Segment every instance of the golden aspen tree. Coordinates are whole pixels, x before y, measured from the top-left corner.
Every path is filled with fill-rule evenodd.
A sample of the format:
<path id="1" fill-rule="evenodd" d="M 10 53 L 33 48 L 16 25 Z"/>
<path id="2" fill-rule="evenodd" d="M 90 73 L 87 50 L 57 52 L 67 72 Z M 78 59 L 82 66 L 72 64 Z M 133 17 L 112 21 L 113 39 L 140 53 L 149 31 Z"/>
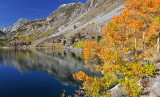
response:
<path id="1" fill-rule="evenodd" d="M 143 87 L 139 86 L 138 83 L 141 79 L 147 75 L 152 76 L 155 72 L 155 64 L 152 63 L 150 64 L 142 62 L 144 58 L 148 58 L 149 54 L 156 52 L 156 48 L 159 49 L 156 44 L 159 39 L 160 23 L 160 0 L 132 0 L 125 3 L 126 8 L 121 11 L 122 13 L 118 16 L 114 16 L 111 22 L 107 24 L 101 33 L 103 34 L 103 39 L 99 42 L 89 42 L 85 44 L 83 48 L 84 50 L 84 55 L 86 64 L 88 64 L 96 71 L 101 72 L 103 76 L 88 76 L 82 71 L 78 73 L 74 74 L 74 78 L 84 81 L 81 89 L 84 90 L 84 94 L 87 96 L 111 96 L 108 90 L 115 85 L 120 84 L 124 87 L 127 92 L 126 96 L 131 97 L 135 97 L 141 94 Z M 90 63 L 91 60 L 94 61 L 94 65 Z"/>

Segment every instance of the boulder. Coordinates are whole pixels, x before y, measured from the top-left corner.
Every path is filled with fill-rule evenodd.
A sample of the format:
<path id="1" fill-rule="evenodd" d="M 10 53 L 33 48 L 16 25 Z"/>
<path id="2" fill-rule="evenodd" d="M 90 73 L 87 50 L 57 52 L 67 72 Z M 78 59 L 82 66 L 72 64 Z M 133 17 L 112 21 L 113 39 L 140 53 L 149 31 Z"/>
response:
<path id="1" fill-rule="evenodd" d="M 160 76 L 158 76 L 155 80 L 152 86 L 150 97 L 160 97 Z"/>
<path id="2" fill-rule="evenodd" d="M 109 91 L 112 95 L 112 97 L 126 97 L 127 92 L 125 88 L 121 85 L 116 85 L 116 86 L 110 89 Z"/>

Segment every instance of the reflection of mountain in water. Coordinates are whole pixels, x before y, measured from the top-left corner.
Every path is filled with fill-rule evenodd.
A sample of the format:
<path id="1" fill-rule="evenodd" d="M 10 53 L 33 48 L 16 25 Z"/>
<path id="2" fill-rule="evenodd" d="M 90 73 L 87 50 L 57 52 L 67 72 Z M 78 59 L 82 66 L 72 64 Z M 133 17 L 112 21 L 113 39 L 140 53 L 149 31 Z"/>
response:
<path id="1" fill-rule="evenodd" d="M 22 72 L 27 71 L 34 71 L 47 72 L 52 75 L 59 80 L 64 84 L 68 84 L 77 85 L 78 83 L 72 78 L 72 74 L 73 74 L 81 70 L 87 73 L 92 75 L 93 73 L 94 72 L 89 72 L 90 70 L 86 68 L 84 68 L 84 61 L 79 57 L 77 55 L 73 53 L 63 52 L 60 53 L 47 50 L 43 50 L 39 51 L 35 50 L 30 51 L 20 50 L 17 51 L 13 50 L 0 50 L 0 63 L 2 63 L 5 65 L 11 65 L 18 69 L 18 70 Z"/>

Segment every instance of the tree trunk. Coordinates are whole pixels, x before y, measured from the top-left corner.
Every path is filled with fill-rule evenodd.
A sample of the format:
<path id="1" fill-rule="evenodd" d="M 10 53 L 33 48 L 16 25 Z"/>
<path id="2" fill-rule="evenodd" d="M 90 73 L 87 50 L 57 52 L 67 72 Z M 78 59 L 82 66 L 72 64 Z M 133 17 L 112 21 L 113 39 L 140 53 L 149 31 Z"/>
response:
<path id="1" fill-rule="evenodd" d="M 143 43 L 142 43 L 143 45 L 142 50 L 144 54 L 144 47 L 145 41 L 144 43 L 145 37 L 145 32 L 143 32 Z"/>
<path id="2" fill-rule="evenodd" d="M 157 43 L 157 54 L 159 54 L 159 48 L 160 36 L 160 31 L 158 36 Z"/>
<path id="3" fill-rule="evenodd" d="M 134 56 L 136 53 L 136 49 L 137 45 L 136 47 L 137 42 L 136 35 L 136 30 L 134 33 L 135 43 L 134 52 Z"/>

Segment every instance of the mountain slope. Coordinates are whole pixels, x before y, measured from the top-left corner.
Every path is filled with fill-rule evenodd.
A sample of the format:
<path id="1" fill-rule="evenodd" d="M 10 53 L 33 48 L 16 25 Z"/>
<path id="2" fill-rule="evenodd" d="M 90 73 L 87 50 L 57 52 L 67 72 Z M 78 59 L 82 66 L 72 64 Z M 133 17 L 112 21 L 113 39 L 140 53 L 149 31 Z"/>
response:
<path id="1" fill-rule="evenodd" d="M 5 33 L 7 33 L 12 32 L 17 30 L 21 27 L 25 25 L 24 24 L 28 23 L 30 20 L 25 19 L 21 18 L 12 26 L 6 27 L 1 28 L 3 29 L 1 30 Z"/>
<path id="2" fill-rule="evenodd" d="M 97 39 L 97 37 L 101 36 L 99 32 L 103 29 L 104 25 L 112 18 L 112 16 L 119 14 L 121 9 L 125 8 L 122 6 L 125 1 L 123 0 L 117 0 L 119 1 L 111 0 L 89 0 L 84 4 L 83 4 L 79 2 L 61 5 L 60 7 L 46 18 L 32 21 L 31 20 L 21 19 L 16 23 L 12 26 L 5 28 L 2 29 L 3 33 L 4 32 L 8 34 L 4 37 L 8 39 L 9 39 L 8 44 L 12 45 L 16 42 L 17 38 L 19 43 L 23 42 L 27 43 L 32 41 L 32 45 L 42 44 L 43 45 L 54 43 L 64 43 L 64 41 L 67 45 L 71 45 L 71 44 L 80 40 L 84 40 Z M 77 34 L 81 34 L 79 38 L 77 38 Z M 74 42 L 72 38 L 76 38 L 74 40 Z"/>

